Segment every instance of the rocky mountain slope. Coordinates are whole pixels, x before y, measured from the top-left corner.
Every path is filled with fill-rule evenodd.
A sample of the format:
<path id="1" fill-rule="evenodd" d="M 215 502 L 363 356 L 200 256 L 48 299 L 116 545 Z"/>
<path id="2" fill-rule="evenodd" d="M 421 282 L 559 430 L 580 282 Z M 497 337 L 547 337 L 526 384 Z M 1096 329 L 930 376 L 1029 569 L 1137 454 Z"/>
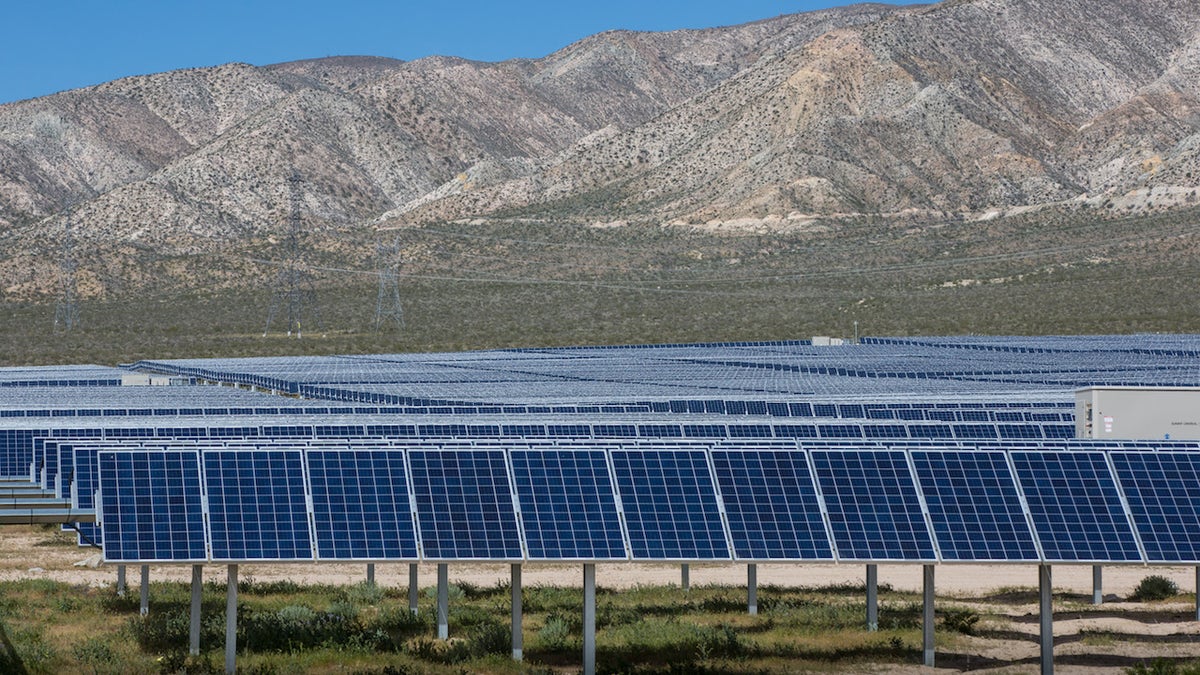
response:
<path id="1" fill-rule="evenodd" d="M 650 216 L 691 222 L 795 214 L 888 213 L 912 209 L 936 212 L 974 212 L 1087 198 L 1149 188 L 1193 198 L 1200 176 L 1200 5 L 1186 0 L 1064 0 L 1048 3 L 1031 0 L 958 0 L 900 11 L 869 24 L 830 31 L 796 49 L 768 56 L 748 70 L 637 128 L 583 141 L 541 170 L 483 191 L 462 190 L 407 214 L 412 219 L 463 217 L 529 206 L 524 213 L 587 212 L 614 217 Z"/>
<path id="2" fill-rule="evenodd" d="M 550 155 L 603 127 L 633 128 L 758 61 L 765 54 L 785 51 L 831 29 L 873 21 L 890 10 L 866 7 L 786 17 L 725 29 L 648 34 L 614 32 L 596 35 L 539 60 L 479 63 L 438 56 L 409 63 L 377 58 L 341 57 L 260 67 L 238 64 L 128 78 L 95 87 L 0 106 L 0 226 L 28 225 L 76 204 L 89 227 L 125 236 L 236 235 L 238 228 L 263 228 L 283 195 L 284 179 L 294 165 L 310 185 L 308 201 L 315 217 L 334 223 L 355 224 L 425 194 L 469 167 L 488 161 L 501 168 Z"/>
<path id="3" fill-rule="evenodd" d="M 0 291 L 16 298 L 48 292 L 68 212 L 77 238 L 111 267 L 93 281 L 97 292 L 123 274 L 120 259 L 230 250 L 264 251 L 280 236 L 287 218 L 287 177 L 295 169 L 304 177 L 303 218 L 326 250 L 337 253 L 338 232 L 458 219 L 536 218 L 588 223 L 615 221 L 706 223 L 752 219 L 767 226 L 864 214 L 975 218 L 1047 204 L 1075 203 L 1110 209 L 1170 208 L 1195 203 L 1200 167 L 1200 6 L 1193 0 L 949 0 L 925 6 L 864 5 L 786 16 L 735 27 L 662 33 L 603 32 L 540 59 L 481 64 L 443 56 L 407 62 L 365 57 L 341 57 L 259 67 L 237 64 L 138 77 L 0 106 Z"/>

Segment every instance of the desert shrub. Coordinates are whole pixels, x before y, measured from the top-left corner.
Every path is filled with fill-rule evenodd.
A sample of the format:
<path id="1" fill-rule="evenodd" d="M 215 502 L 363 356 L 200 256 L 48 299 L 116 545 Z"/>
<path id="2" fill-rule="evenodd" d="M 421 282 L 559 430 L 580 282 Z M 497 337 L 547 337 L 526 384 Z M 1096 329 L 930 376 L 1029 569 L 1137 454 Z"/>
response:
<path id="1" fill-rule="evenodd" d="M 552 651 L 566 650 L 570 636 L 570 627 L 568 622 L 557 616 L 549 616 L 543 626 L 538 632 L 538 642 L 545 649 Z"/>
<path id="2" fill-rule="evenodd" d="M 140 647 L 147 651 L 166 651 L 187 647 L 190 631 L 190 614 L 183 610 L 168 609 L 151 615 L 131 617 L 128 624 L 130 632 Z M 206 637 L 202 631 L 202 640 Z"/>
<path id="3" fill-rule="evenodd" d="M 1160 575 L 1151 575 L 1143 578 L 1131 596 L 1132 601 L 1150 601 L 1163 600 L 1174 596 L 1179 593 L 1178 585 L 1172 580 Z"/>
<path id="4" fill-rule="evenodd" d="M 417 638 L 406 645 L 405 651 L 421 660 L 447 664 L 456 664 L 494 654 L 509 654 L 511 647 L 511 633 L 507 626 L 495 621 L 489 623 L 476 625 L 468 631 L 466 638 L 451 638 L 447 640 L 433 640 L 426 638 Z"/>
<path id="5" fill-rule="evenodd" d="M 1162 658 L 1157 658 L 1148 664 L 1144 663 L 1135 665 L 1126 669 L 1127 675 L 1200 675 L 1200 662 L 1194 662 L 1187 664 L 1181 664 Z"/>
<path id="6" fill-rule="evenodd" d="M 87 672 L 99 673 L 108 672 L 114 668 L 118 661 L 118 657 L 107 637 L 93 637 L 76 644 L 72 649 L 72 654 L 82 665 L 88 668 Z"/>
<path id="7" fill-rule="evenodd" d="M 165 675 L 219 675 L 225 672 L 223 663 L 218 665 L 211 654 L 196 656 L 189 655 L 185 652 L 176 651 L 166 654 L 159 660 L 159 672 Z"/>
<path id="8" fill-rule="evenodd" d="M 317 646 L 386 649 L 392 646 L 392 640 L 385 631 L 364 626 L 357 618 L 357 609 L 344 602 L 335 602 L 327 612 L 317 612 L 305 606 L 287 606 L 275 612 L 261 612 L 247 611 L 244 620 L 239 621 L 239 647 L 244 645 L 247 650 L 292 652 Z"/>
<path id="9" fill-rule="evenodd" d="M 493 654 L 510 654 L 512 646 L 512 632 L 508 626 L 498 621 L 482 623 L 472 628 L 468 633 L 469 653 L 472 659 Z"/>
<path id="10" fill-rule="evenodd" d="M 942 616 L 942 626 L 952 631 L 966 635 L 973 635 L 977 624 L 981 618 L 979 614 L 971 609 L 961 608 L 950 608 L 941 612 Z"/>
<path id="11" fill-rule="evenodd" d="M 338 600 L 359 606 L 374 606 L 382 602 L 385 596 L 385 592 L 379 585 L 363 582 L 338 591 Z"/>

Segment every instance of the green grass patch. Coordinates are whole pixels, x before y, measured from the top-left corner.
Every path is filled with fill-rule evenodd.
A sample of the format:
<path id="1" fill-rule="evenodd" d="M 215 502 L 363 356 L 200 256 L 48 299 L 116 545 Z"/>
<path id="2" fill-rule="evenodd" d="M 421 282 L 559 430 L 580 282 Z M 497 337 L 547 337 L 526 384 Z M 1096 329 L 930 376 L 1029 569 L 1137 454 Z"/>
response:
<path id="1" fill-rule="evenodd" d="M 416 615 L 408 608 L 406 588 L 363 585 L 341 586 L 257 581 L 247 576 L 239 585 L 238 672 L 266 674 L 329 673 L 456 675 L 461 673 L 526 674 L 577 672 L 582 663 L 582 592 L 577 588 L 526 586 L 523 590 L 524 663 L 511 661 L 510 589 L 505 583 L 486 587 L 458 584 L 450 608 L 450 640 L 436 639 L 435 594 L 424 593 Z M 748 615 L 744 587 L 699 585 L 685 592 L 673 585 L 597 590 L 597 662 L 600 672 L 636 674 L 845 672 L 880 671 L 921 662 L 921 606 L 918 594 L 881 588 L 878 631 L 867 631 L 862 588 L 856 585 L 819 587 L 760 586 L 758 615 Z M 206 583 L 202 595 L 201 655 L 188 656 L 190 587 L 187 583 L 152 582 L 150 615 L 140 617 L 137 597 L 118 598 L 110 588 L 83 587 L 43 580 L 0 583 L 0 673 L 220 673 L 224 667 L 225 585 Z M 952 652 L 966 644 L 960 636 L 988 632 L 1005 620 L 1001 614 L 985 616 L 951 598 L 938 598 L 936 639 L 940 648 Z M 1122 634 L 1084 634 L 1083 642 L 1109 652 L 1121 649 Z M 1113 610 L 1081 606 L 1080 613 Z"/>

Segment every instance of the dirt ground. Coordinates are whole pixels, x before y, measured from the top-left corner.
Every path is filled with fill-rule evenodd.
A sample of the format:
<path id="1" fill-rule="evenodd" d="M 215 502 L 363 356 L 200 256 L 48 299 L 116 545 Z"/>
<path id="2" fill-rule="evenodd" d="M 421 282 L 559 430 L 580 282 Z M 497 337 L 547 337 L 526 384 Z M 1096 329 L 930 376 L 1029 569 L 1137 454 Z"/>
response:
<path id="1" fill-rule="evenodd" d="M 1200 627 L 1193 602 L 1136 603 L 1124 601 L 1143 578 L 1154 573 L 1171 578 L 1185 594 L 1195 589 L 1196 567 L 1107 566 L 1103 570 L 1104 605 L 1092 607 L 1092 567 L 1061 565 L 1052 569 L 1056 601 L 1054 622 L 1056 671 L 1060 673 L 1122 673 L 1126 667 L 1156 658 L 1200 659 Z M 973 671 L 1000 673 L 1039 672 L 1037 567 L 1032 565 L 943 565 L 935 567 L 937 601 L 972 607 L 984 616 L 977 636 L 955 636 L 949 649 L 938 648 L 936 668 L 885 666 L 875 672 L 922 673 Z M 97 552 L 68 545 L 74 538 L 37 527 L 0 527 L 0 580 L 45 579 L 97 587 L 112 586 L 117 578 L 114 565 L 97 565 Z M 300 583 L 350 585 L 365 580 L 365 564 L 240 564 L 239 578 L 259 581 L 290 580 Z M 759 564 L 757 570 L 759 585 L 814 586 L 863 582 L 865 570 L 862 564 Z M 597 564 L 597 585 L 617 589 L 643 585 L 679 584 L 682 576 L 679 564 Z M 581 565 L 525 564 L 522 569 L 523 585 L 583 586 Z M 489 586 L 509 579 L 510 567 L 505 564 L 450 565 L 450 581 Z M 747 583 L 745 565 L 690 565 L 690 583 L 694 586 L 710 584 L 735 585 Z M 902 591 L 919 591 L 923 580 L 920 565 L 879 565 L 879 582 Z M 376 583 L 387 586 L 407 587 L 408 564 L 380 564 L 376 566 Z M 190 581 L 191 566 L 152 566 L 151 580 Z M 420 585 L 424 587 L 435 584 L 436 565 L 419 566 Z M 224 579 L 225 566 L 208 565 L 205 570 L 206 580 Z M 128 568 L 129 585 L 137 585 L 138 568 Z"/>

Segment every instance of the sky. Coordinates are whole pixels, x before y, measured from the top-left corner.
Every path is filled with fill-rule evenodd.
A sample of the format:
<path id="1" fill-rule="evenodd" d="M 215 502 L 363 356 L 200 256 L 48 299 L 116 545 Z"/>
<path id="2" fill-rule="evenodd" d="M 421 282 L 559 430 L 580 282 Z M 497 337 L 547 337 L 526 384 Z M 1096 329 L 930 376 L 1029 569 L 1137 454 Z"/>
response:
<path id="1" fill-rule="evenodd" d="M 407 0 L 106 0 L 24 0 L 7 3 L 4 19 L 7 29 L 0 43 L 0 104 L 131 76 L 235 62 L 261 65 L 328 56 L 369 55 L 410 60 L 431 55 L 447 55 L 487 61 L 541 57 L 589 35 L 614 28 L 652 31 L 732 25 L 787 14 L 852 3 L 842 0 L 450 0 L 423 2 Z M 912 4 L 912 0 L 892 0 L 894 4 Z"/>

